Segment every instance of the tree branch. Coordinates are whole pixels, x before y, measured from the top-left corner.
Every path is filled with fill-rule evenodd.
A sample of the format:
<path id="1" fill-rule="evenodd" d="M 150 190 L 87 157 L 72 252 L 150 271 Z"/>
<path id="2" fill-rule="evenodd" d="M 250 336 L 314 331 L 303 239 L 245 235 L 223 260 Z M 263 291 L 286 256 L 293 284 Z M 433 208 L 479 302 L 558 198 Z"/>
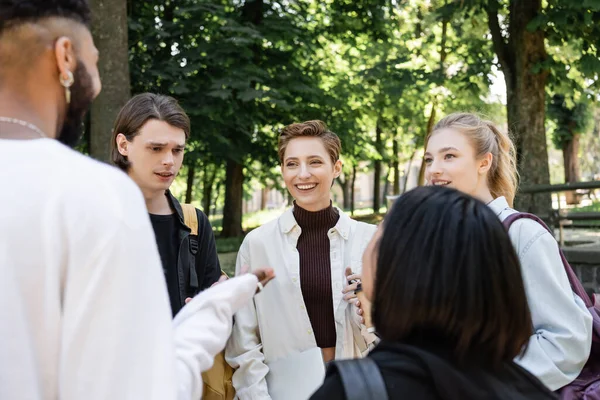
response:
<path id="1" fill-rule="evenodd" d="M 509 46 L 506 42 L 501 30 L 498 19 L 498 4 L 494 1 L 490 1 L 486 7 L 486 11 L 488 16 L 488 23 L 492 38 L 493 47 L 502 69 L 505 74 L 512 74 L 514 70 L 514 66 L 510 55 Z"/>

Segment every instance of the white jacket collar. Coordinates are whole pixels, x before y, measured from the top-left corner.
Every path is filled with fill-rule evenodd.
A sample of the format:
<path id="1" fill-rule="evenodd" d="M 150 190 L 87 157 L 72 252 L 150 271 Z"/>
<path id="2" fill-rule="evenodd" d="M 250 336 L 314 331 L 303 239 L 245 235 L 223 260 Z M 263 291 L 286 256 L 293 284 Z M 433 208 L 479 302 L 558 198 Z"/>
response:
<path id="1" fill-rule="evenodd" d="M 299 229 L 299 226 L 293 215 L 293 207 L 291 207 L 282 214 L 279 219 L 279 223 L 280 231 L 285 234 L 289 234 L 297 225 Z M 348 240 L 350 232 L 351 225 L 353 221 L 348 215 L 338 208 L 334 207 L 338 210 L 340 217 L 334 228 L 345 240 Z"/>
<path id="2" fill-rule="evenodd" d="M 508 209 L 510 209 L 510 207 L 505 198 L 506 197 L 500 196 L 492 201 L 492 202 L 488 203 L 488 205 L 497 216 L 501 216 L 499 215 L 504 211 Z"/>

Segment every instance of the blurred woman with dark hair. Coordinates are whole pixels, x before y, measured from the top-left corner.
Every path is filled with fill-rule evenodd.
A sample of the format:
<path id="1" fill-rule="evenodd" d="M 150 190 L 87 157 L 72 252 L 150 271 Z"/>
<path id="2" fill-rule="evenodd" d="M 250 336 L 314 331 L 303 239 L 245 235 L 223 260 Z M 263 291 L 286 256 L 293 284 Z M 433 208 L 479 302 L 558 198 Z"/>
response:
<path id="1" fill-rule="evenodd" d="M 584 302 L 572 289 L 562 262 L 558 244 L 551 233 L 542 225 L 532 219 L 520 219 L 510 226 L 509 235 L 520 261 L 525 289 L 532 319 L 532 328 L 526 352 L 515 361 L 534 375 L 552 390 L 558 390 L 576 381 L 589 357 L 592 340 L 592 316 Z M 487 204 L 501 222 L 518 212 L 512 208 L 518 181 L 516 154 L 514 144 L 507 133 L 499 129 L 491 122 L 471 113 L 453 113 L 443 118 L 435 125 L 426 141 L 425 164 L 425 177 L 429 185 L 438 185 L 459 190 L 472 196 Z"/>
<path id="2" fill-rule="evenodd" d="M 399 198 L 363 255 L 363 288 L 368 299 L 372 301 L 373 323 L 382 342 L 366 357 L 375 363 L 382 377 L 388 397 L 392 399 L 551 399 L 556 397 L 539 381 L 512 360 L 525 350 L 532 330 L 531 320 L 518 259 L 507 234 L 497 217 L 486 205 L 464 193 L 441 187 L 420 187 Z M 336 361 L 329 370 L 323 386 L 313 395 L 313 399 L 348 399 Z M 365 378 L 375 383 L 377 375 Z M 350 361 L 365 364 L 365 359 Z"/>

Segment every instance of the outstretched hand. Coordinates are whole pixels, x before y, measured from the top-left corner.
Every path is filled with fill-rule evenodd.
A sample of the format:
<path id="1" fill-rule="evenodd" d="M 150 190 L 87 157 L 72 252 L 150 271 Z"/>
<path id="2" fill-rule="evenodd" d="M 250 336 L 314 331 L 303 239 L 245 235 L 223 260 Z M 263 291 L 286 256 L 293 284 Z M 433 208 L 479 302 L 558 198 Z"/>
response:
<path id="1" fill-rule="evenodd" d="M 257 293 L 261 291 L 267 284 L 269 282 L 276 277 L 273 269 L 271 268 L 262 268 L 256 270 L 252 272 L 258 279 L 259 280 L 258 284 Z"/>
<path id="2" fill-rule="evenodd" d="M 273 268 L 262 268 L 256 270 L 252 272 L 259 280 L 257 289 L 256 293 L 258 293 L 266 286 L 268 282 L 275 278 L 275 274 Z M 212 287 L 221 283 L 229 279 L 224 273 L 219 279 L 219 280 L 210 286 Z M 244 274 L 248 273 L 249 267 L 247 266 L 243 266 L 240 274 Z M 185 299 L 185 304 L 187 304 L 192 300 L 191 296 Z"/>

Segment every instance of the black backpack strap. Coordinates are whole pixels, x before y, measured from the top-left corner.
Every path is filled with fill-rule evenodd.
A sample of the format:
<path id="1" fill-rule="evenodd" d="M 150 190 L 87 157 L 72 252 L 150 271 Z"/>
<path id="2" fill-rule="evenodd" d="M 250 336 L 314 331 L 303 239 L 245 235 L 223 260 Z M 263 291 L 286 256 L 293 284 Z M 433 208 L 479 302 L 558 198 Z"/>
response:
<path id="1" fill-rule="evenodd" d="M 199 287 L 199 279 L 196 270 L 196 256 L 198 252 L 199 243 L 198 242 L 199 227 L 198 212 L 194 206 L 190 204 L 181 204 L 185 224 L 191 231 L 188 236 L 189 252 L 189 281 L 191 290 L 195 295 L 198 291 Z"/>
<path id="2" fill-rule="evenodd" d="M 370 357 L 359 359 L 333 361 L 330 368 L 337 368 L 346 394 L 346 399 L 351 400 L 388 400 L 388 396 L 385 384 L 379 369 L 375 362 Z"/>

